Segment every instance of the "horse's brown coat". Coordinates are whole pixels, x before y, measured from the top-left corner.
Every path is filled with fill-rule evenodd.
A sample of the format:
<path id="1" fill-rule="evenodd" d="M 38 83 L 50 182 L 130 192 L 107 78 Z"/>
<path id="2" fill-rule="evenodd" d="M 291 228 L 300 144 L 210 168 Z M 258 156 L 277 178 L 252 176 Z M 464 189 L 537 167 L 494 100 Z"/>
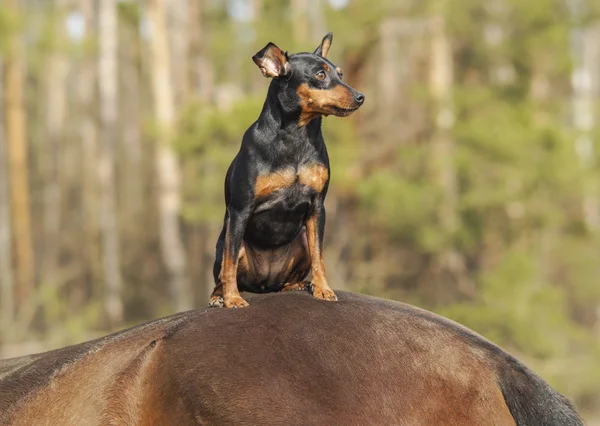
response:
<path id="1" fill-rule="evenodd" d="M 239 310 L 202 309 L 163 319 L 101 339 L 27 358 L 0 362 L 0 425 L 195 425 L 269 424 L 302 425 L 446 425 L 475 426 L 515 424 L 498 385 L 498 377 L 511 368 L 508 355 L 467 329 L 433 314 L 406 305 L 338 291 L 339 303 L 324 303 L 302 291 L 254 296 L 250 307 Z"/>

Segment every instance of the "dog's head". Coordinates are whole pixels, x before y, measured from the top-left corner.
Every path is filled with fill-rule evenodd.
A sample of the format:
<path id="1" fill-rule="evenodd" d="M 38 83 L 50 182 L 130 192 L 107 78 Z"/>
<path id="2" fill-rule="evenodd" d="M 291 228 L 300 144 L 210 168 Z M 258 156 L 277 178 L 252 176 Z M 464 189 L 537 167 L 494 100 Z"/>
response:
<path id="1" fill-rule="evenodd" d="M 316 117 L 332 115 L 343 117 L 350 115 L 364 103 L 365 96 L 342 81 L 342 70 L 326 58 L 332 43 L 333 35 L 328 33 L 313 53 L 300 53 L 289 55 L 273 43 L 269 43 L 252 58 L 261 70 L 264 76 L 276 79 L 279 83 L 279 90 L 286 92 L 279 98 L 284 102 L 293 104 L 288 106 L 297 108 L 299 112 L 299 126 L 305 126 Z"/>

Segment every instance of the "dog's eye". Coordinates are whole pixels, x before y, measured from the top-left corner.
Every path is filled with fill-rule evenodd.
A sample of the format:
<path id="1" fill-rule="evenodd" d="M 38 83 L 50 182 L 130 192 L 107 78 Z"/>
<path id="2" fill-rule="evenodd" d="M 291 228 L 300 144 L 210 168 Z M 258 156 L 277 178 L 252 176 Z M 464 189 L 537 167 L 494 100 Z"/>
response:
<path id="1" fill-rule="evenodd" d="M 322 71 L 317 72 L 316 76 L 318 80 L 323 80 L 327 77 L 326 76 L 325 72 L 321 70 Z"/>
<path id="2" fill-rule="evenodd" d="M 340 79 L 343 79 L 343 74 L 340 70 L 338 73 Z"/>

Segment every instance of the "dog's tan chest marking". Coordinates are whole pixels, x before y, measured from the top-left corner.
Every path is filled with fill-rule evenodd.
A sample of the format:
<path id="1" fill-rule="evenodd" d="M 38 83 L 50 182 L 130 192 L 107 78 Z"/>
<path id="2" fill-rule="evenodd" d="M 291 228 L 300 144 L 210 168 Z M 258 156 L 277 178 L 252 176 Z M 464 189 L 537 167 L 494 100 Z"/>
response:
<path id="1" fill-rule="evenodd" d="M 312 164 L 310 165 L 302 166 L 298 172 L 298 179 L 301 184 L 313 188 L 318 194 L 322 191 L 326 184 L 328 180 L 328 169 L 324 165 L 320 164 Z"/>
<path id="2" fill-rule="evenodd" d="M 286 168 L 267 174 L 261 175 L 257 178 L 255 188 L 255 197 L 258 198 L 267 196 L 276 190 L 288 187 L 292 185 L 296 181 L 297 177 L 295 170 L 292 168 Z"/>
<path id="3" fill-rule="evenodd" d="M 310 187 L 317 192 L 320 193 L 325 186 L 329 177 L 327 168 L 321 164 L 311 164 L 301 166 L 297 172 L 292 168 L 286 168 L 270 173 L 259 176 L 256 181 L 255 188 L 255 198 L 261 198 L 270 195 L 272 192 L 289 187 L 297 181 L 302 185 Z"/>

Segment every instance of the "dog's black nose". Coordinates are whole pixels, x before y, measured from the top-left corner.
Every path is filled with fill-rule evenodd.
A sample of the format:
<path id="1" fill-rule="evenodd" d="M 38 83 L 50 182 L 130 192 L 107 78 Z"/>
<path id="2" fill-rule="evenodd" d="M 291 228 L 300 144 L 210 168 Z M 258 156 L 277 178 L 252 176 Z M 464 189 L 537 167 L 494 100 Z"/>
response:
<path id="1" fill-rule="evenodd" d="M 365 97 L 362 93 L 358 93 L 358 92 L 354 94 L 354 99 L 357 103 L 362 104 L 364 101 Z"/>

